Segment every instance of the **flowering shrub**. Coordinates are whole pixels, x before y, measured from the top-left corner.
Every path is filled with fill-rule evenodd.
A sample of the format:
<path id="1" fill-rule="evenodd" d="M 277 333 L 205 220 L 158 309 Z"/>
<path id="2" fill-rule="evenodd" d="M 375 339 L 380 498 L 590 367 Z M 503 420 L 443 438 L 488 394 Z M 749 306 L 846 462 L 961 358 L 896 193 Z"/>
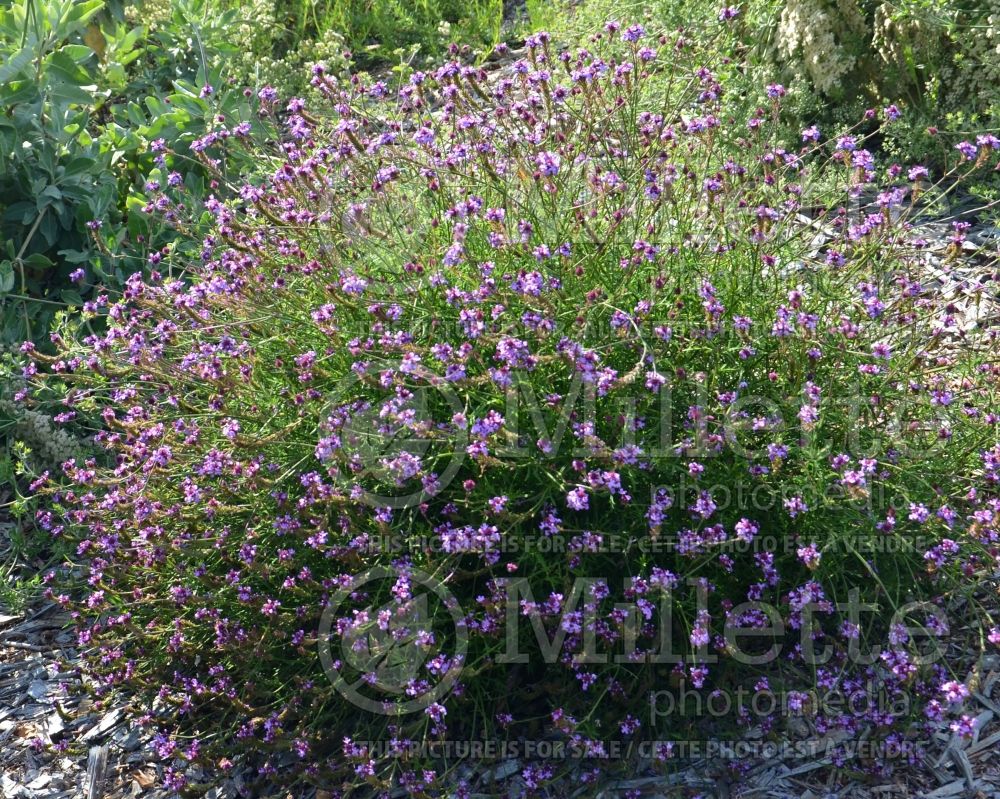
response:
<path id="1" fill-rule="evenodd" d="M 454 61 L 397 88 L 356 79 L 342 91 L 318 67 L 313 82 L 337 116 L 328 126 L 296 99 L 288 105 L 282 164 L 264 185 L 244 185 L 235 201 L 207 203 L 215 222 L 190 281 L 132 278 L 121 301 L 107 307 L 107 330 L 27 367 L 26 402 L 65 386 L 67 416 L 94 423 L 110 459 L 66 462 L 65 477 L 38 476 L 56 506 L 38 515 L 40 527 L 69 543 L 84 584 L 59 576 L 50 594 L 73 610 L 98 695 L 129 690 L 177 789 L 187 780 L 176 758 L 229 768 L 237 756 L 252 759 L 265 777 L 301 775 L 346 792 L 354 785 L 440 793 L 455 775 L 410 756 L 410 745 L 436 739 L 559 740 L 598 755 L 608 739 L 673 738 L 697 730 L 699 719 L 651 712 L 648 704 L 710 696 L 739 684 L 757 695 L 782 692 L 788 714 L 808 713 L 819 730 L 887 735 L 947 722 L 969 734 L 956 675 L 927 652 L 959 597 L 978 609 L 979 580 L 995 571 L 1000 453 L 996 438 L 996 333 L 925 284 L 923 242 L 906 222 L 910 207 L 933 188 L 921 166 L 878 165 L 861 136 L 804 131 L 800 152 L 772 145 L 784 88 L 771 84 L 752 118 L 732 119 L 716 69 L 721 53 L 612 22 L 583 49 L 560 52 L 544 33 L 529 38 L 527 56 L 498 78 Z M 864 695 L 874 685 L 891 700 L 921 699 L 897 718 L 878 707 L 829 711 L 809 697 L 811 687 Z M 950 181 L 994 161 L 998 140 L 985 136 L 956 150 Z M 728 721 L 781 733 L 786 712 L 738 709 Z M 645 92 L 651 76 L 670 76 L 672 105 L 651 105 Z M 967 619 L 978 647 L 1000 639 L 985 611 Z M 551 763 L 528 763 L 519 777 L 530 790 L 555 775 Z M 877 180 L 885 186 L 874 205 L 858 208 L 858 197 Z M 181 197 L 164 185 L 155 205 L 175 211 Z M 665 744 L 648 754 L 657 763 L 673 754 Z M 215 138 L 193 149 L 212 159 Z"/>
<path id="2" fill-rule="evenodd" d="M 782 7 L 776 45 L 778 57 L 786 64 L 793 63 L 801 68 L 816 91 L 825 95 L 835 94 L 851 84 L 844 78 L 863 76 L 864 43 L 871 34 L 863 12 L 856 0 L 839 0 L 833 4 L 819 0 L 790 0 Z"/>
<path id="3" fill-rule="evenodd" d="M 809 120 L 834 118 L 841 109 L 829 101 L 864 103 L 905 103 L 909 113 L 906 122 L 884 131 L 892 149 L 922 159 L 937 158 L 940 148 L 926 130 L 929 126 L 960 138 L 970 128 L 994 128 L 1000 111 L 1000 96 L 997 92 L 1000 8 L 995 1 L 971 3 L 959 1 L 899 4 L 853 0 L 789 0 L 783 3 L 769 58 L 780 74 L 802 93 L 799 116 Z M 760 7 L 753 33 L 765 40 L 761 29 L 773 15 L 772 8 Z"/>

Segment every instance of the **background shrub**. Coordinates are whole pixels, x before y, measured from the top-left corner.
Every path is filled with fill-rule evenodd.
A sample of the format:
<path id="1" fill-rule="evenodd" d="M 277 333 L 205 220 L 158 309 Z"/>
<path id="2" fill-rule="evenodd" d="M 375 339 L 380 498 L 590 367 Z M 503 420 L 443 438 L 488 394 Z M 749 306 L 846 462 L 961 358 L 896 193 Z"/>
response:
<path id="1" fill-rule="evenodd" d="M 935 166 L 941 166 L 940 153 L 972 129 L 994 128 L 1000 119 L 1000 95 L 997 80 L 1000 8 L 993 2 L 940 1 L 895 3 L 813 0 L 791 0 L 781 5 L 780 18 L 769 41 L 769 56 L 781 79 L 814 96 L 804 121 L 821 123 L 859 108 L 898 103 L 907 110 L 907 121 L 886 131 L 886 149 L 904 158 L 931 160 Z M 926 130 L 931 126 L 953 134 L 942 148 Z M 763 3 L 754 14 L 759 27 L 772 9 Z"/>
<path id="2" fill-rule="evenodd" d="M 303 4 L 296 18 L 297 34 L 300 40 L 311 25 L 315 31 L 334 30 L 343 32 L 351 49 L 363 65 L 374 59 L 391 60 L 395 49 L 401 48 L 426 55 L 440 54 L 449 42 L 465 43 L 478 46 L 495 44 L 499 39 L 503 10 L 503 0 L 415 0 L 411 2 L 391 0 L 327 0 L 319 3 Z"/>
<path id="3" fill-rule="evenodd" d="M 185 4 L 175 7 L 170 31 L 128 26 L 121 11 L 98 0 L 19 0 L 0 12 L 0 89 L 8 112 L 0 120 L 0 222 L 5 240 L 5 257 L 0 263 L 0 305 L 4 309 L 0 343 L 13 346 L 28 338 L 45 343 L 54 315 L 68 304 L 79 307 L 97 286 L 117 292 L 128 275 L 144 267 L 147 257 L 170 243 L 174 233 L 151 223 L 144 209 L 147 178 L 165 180 L 175 158 L 196 167 L 184 170 L 191 198 L 197 204 L 211 192 L 224 193 L 224 182 L 215 181 L 191 159 L 186 145 L 215 127 L 220 115 L 230 122 L 247 119 L 247 104 L 241 90 L 233 90 L 208 55 L 225 36 L 225 17 L 211 31 L 214 41 L 203 39 L 204 30 Z"/>
<path id="4" fill-rule="evenodd" d="M 3 54 L 0 78 L 6 112 L 0 120 L 0 195 L 2 204 L 0 226 L 5 242 L 5 258 L 0 263 L 0 295 L 18 294 L 17 312 L 4 312 L 0 341 L 10 344 L 44 330 L 59 302 L 75 299 L 69 274 L 87 259 L 91 248 L 85 222 L 105 216 L 115 203 L 116 181 L 110 171 L 111 154 L 103 152 L 86 130 L 93 94 L 83 87 L 91 78 L 81 65 L 92 53 L 84 44 L 74 44 L 101 7 L 101 2 L 35 4 L 16 3 L 0 11 L 0 44 Z M 55 305 L 27 302 L 51 294 Z"/>

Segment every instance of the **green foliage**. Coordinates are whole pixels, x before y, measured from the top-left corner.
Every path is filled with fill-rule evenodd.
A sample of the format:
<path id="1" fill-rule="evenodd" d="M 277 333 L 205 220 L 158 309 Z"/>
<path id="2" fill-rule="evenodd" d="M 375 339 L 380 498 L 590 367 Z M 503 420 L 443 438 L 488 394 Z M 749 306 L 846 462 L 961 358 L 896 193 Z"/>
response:
<path id="1" fill-rule="evenodd" d="M 278 0 L 213 0 L 208 4 L 220 15 L 228 15 L 231 21 L 226 26 L 226 41 L 235 45 L 234 52 L 220 50 L 216 60 L 239 85 L 274 86 L 282 97 L 314 95 L 309 85 L 312 64 L 323 63 L 329 74 L 345 74 L 352 61 L 364 68 L 377 69 L 399 62 L 425 61 L 443 53 L 450 40 L 476 48 L 490 46 L 499 39 L 503 0 L 475 0 L 465 3 L 448 0 L 421 0 L 417 2 L 393 0 L 303 0 L 291 3 Z"/>
<path id="2" fill-rule="evenodd" d="M 333 28 L 317 28 L 312 25 L 304 27 L 296 16 L 290 16 L 289 4 L 266 0 L 251 0 L 247 3 L 230 0 L 215 0 L 221 10 L 237 16 L 227 30 L 229 40 L 236 43 L 236 53 L 224 58 L 224 66 L 236 84 L 254 87 L 273 86 L 282 97 L 307 96 L 313 92 L 309 85 L 312 64 L 323 63 L 330 73 L 339 74 L 346 71 L 349 62 L 345 35 Z"/>
<path id="3" fill-rule="evenodd" d="M 564 40 L 581 42 L 599 30 L 607 20 L 640 21 L 655 23 L 667 31 L 690 24 L 694 20 L 712 19 L 718 12 L 718 6 L 705 0 L 679 0 L 675 3 L 664 0 L 591 0 L 581 3 L 570 0 L 527 0 L 526 7 L 530 27 L 535 30 L 545 30 Z"/>
<path id="4" fill-rule="evenodd" d="M 102 97 L 86 67 L 95 53 L 79 41 L 81 33 L 103 6 L 102 0 L 35 2 L 26 0 L 0 11 L 0 94 L 5 112 L 0 118 L 0 229 L 6 249 L 0 262 L 0 290 L 9 296 L 44 298 L 46 303 L 21 303 L 22 314 L 5 313 L 0 338 L 10 343 L 47 327 L 53 308 L 76 297 L 62 293 L 69 290 L 67 273 L 90 258 L 92 249 L 83 222 L 104 217 L 115 202 L 115 181 L 110 171 L 114 154 L 101 147 L 88 131 L 90 109 Z"/>
<path id="5" fill-rule="evenodd" d="M 362 65 L 379 60 L 388 60 L 397 48 L 423 50 L 425 55 L 443 52 L 445 43 L 452 40 L 480 46 L 498 41 L 503 7 L 502 0 L 299 0 L 294 17 L 296 39 L 301 40 L 308 31 L 338 30 L 344 33 L 347 43 Z"/>
<path id="6" fill-rule="evenodd" d="M 190 161 L 187 144 L 225 120 L 247 119 L 250 110 L 243 94 L 225 82 L 224 59 L 235 52 L 225 33 L 235 21 L 235 10 L 220 15 L 206 0 L 182 0 L 172 3 L 168 25 L 132 24 L 121 9 L 103 0 L 19 0 L 0 12 L 0 95 L 5 112 L 0 118 L 0 234 L 5 242 L 0 253 L 0 343 L 12 344 L 27 339 L 45 340 L 54 314 L 67 304 L 80 306 L 97 286 L 116 291 L 129 274 L 142 266 L 147 251 L 166 245 L 174 236 L 149 222 L 143 198 L 145 177 L 159 165 L 150 145 L 158 139 L 169 140 L 179 162 L 195 164 L 186 177 L 197 203 L 209 187 L 204 168 Z"/>
<path id="7" fill-rule="evenodd" d="M 1000 4 L 995 0 L 903 0 L 896 2 L 873 0 L 784 0 L 776 6 L 769 1 L 749 4 L 758 59 L 774 73 L 776 79 L 796 88 L 801 100 L 796 125 L 835 122 L 848 110 L 897 103 L 904 112 L 904 120 L 886 133 L 885 150 L 903 159 L 924 160 L 940 169 L 949 146 L 972 132 L 997 127 L 1000 121 Z"/>

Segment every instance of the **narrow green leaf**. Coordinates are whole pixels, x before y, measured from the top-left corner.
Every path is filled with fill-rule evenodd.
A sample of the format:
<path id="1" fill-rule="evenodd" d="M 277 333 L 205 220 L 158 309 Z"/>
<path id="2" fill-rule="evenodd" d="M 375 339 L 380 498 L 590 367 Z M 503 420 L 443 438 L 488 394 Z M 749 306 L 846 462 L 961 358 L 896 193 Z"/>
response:
<path id="1" fill-rule="evenodd" d="M 12 263 L 7 260 L 0 262 L 0 295 L 5 294 L 11 291 L 15 284 L 15 275 Z"/>
<path id="2" fill-rule="evenodd" d="M 66 263 L 73 264 L 85 263 L 89 260 L 91 255 L 89 251 L 70 249 L 63 249 L 58 251 L 58 253 Z"/>
<path id="3" fill-rule="evenodd" d="M 23 259 L 25 264 L 33 268 L 40 268 L 45 269 L 50 268 L 54 265 L 52 261 L 42 253 L 34 253 Z"/>
<path id="4" fill-rule="evenodd" d="M 29 44 L 22 48 L 11 57 L 0 64 L 0 85 L 6 84 L 14 78 L 21 74 L 31 63 L 34 55 L 33 47 Z"/>
<path id="5" fill-rule="evenodd" d="M 67 11 L 59 22 L 60 28 L 68 28 L 73 29 L 85 23 L 104 7 L 105 0 L 84 0 L 81 2 L 74 3 Z"/>
<path id="6" fill-rule="evenodd" d="M 96 163 L 96 159 L 87 157 L 76 157 L 65 166 L 64 173 L 64 177 L 71 177 L 85 173 L 92 169 Z"/>
<path id="7" fill-rule="evenodd" d="M 67 289 L 60 292 L 60 296 L 63 301 L 69 305 L 76 306 L 81 306 L 85 303 L 81 296 L 77 291 Z"/>

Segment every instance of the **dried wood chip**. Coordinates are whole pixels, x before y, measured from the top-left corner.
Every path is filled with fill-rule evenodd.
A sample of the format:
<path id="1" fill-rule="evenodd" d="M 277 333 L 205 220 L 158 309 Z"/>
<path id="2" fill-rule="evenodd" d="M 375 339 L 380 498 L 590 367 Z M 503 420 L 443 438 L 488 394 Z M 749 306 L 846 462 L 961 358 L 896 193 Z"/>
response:
<path id="1" fill-rule="evenodd" d="M 45 732 L 51 741 L 57 741 L 62 735 L 65 730 L 65 724 L 59 712 L 53 712 L 47 718 L 44 725 Z"/>
<path id="2" fill-rule="evenodd" d="M 953 749 L 951 757 L 953 761 L 963 775 L 967 786 L 971 791 L 975 784 L 975 778 L 969 758 L 963 750 L 959 749 Z"/>
<path id="3" fill-rule="evenodd" d="M 992 750 L 995 744 L 1000 743 L 1000 732 L 996 732 L 987 738 L 980 740 L 968 748 L 967 754 L 971 756 L 984 750 Z"/>
<path id="4" fill-rule="evenodd" d="M 47 652 L 49 650 L 46 647 L 34 644 L 23 642 L 6 640 L 2 643 L 4 647 L 39 653 Z"/>
<path id="5" fill-rule="evenodd" d="M 103 791 L 107 768 L 108 745 L 92 746 L 88 754 L 87 777 L 86 783 L 87 787 L 86 791 L 87 799 L 101 799 Z"/>
<path id="6" fill-rule="evenodd" d="M 504 779 L 518 772 L 520 768 L 518 761 L 514 760 L 509 760 L 501 763 L 494 768 L 486 771 L 483 775 L 483 780 L 496 782 Z"/>
<path id="7" fill-rule="evenodd" d="M 975 728 L 973 733 L 973 737 L 970 743 L 973 744 L 977 743 L 982 733 L 993 719 L 995 714 L 992 710 L 987 710 L 977 715 L 975 722 Z"/>
<path id="8" fill-rule="evenodd" d="M 118 723 L 124 714 L 123 708 L 116 708 L 104 716 L 100 722 L 85 733 L 80 740 L 84 742 L 88 742 L 105 735 Z"/>
<path id="9" fill-rule="evenodd" d="M 1000 716 L 1000 706 L 987 697 L 980 693 L 976 692 L 972 695 L 977 701 L 985 707 L 991 710 L 999 716 Z"/>
<path id="10" fill-rule="evenodd" d="M 39 680 L 33 680 L 27 688 L 27 694 L 37 701 L 42 701 L 48 696 L 49 690 L 49 686 L 46 682 Z"/>
<path id="11" fill-rule="evenodd" d="M 954 780 L 926 794 L 926 799 L 943 799 L 963 793 L 965 789 L 965 783 L 961 780 Z"/>
<path id="12" fill-rule="evenodd" d="M 46 787 L 52 780 L 52 775 L 45 773 L 40 774 L 27 784 L 27 788 L 34 791 L 40 790 Z"/>
<path id="13" fill-rule="evenodd" d="M 6 774 L 0 774 L 0 794 L 7 799 L 18 799 L 21 797 L 26 797 L 30 795 L 26 787 L 12 779 Z"/>

